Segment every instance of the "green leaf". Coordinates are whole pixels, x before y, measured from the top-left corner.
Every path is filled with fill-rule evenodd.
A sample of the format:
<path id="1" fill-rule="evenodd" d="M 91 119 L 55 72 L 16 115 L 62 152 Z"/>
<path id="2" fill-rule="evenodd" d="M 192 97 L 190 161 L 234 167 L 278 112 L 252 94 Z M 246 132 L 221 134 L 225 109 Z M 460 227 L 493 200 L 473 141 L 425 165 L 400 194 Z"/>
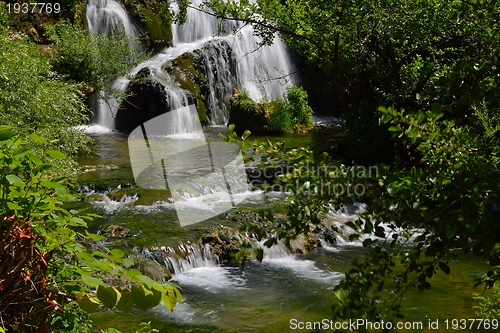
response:
<path id="1" fill-rule="evenodd" d="M 39 157 L 32 153 L 27 153 L 26 155 L 31 162 L 37 166 L 39 166 L 43 164 Z"/>
<path id="2" fill-rule="evenodd" d="M 337 298 L 340 303 L 345 303 L 347 300 L 347 296 L 346 292 L 342 289 L 341 289 L 334 292 L 335 297 Z"/>
<path id="3" fill-rule="evenodd" d="M 372 223 L 368 218 L 365 223 L 364 232 L 367 233 L 372 233 L 373 231 L 373 225 Z"/>
<path id="4" fill-rule="evenodd" d="M 458 231 L 459 227 L 458 225 L 456 226 L 455 226 L 447 230 L 446 231 L 445 233 L 447 238 L 449 239 L 454 236 L 457 231 Z"/>
<path id="5" fill-rule="evenodd" d="M 13 149 L 11 152 L 13 156 L 18 157 L 22 157 L 20 156 L 27 155 L 25 154 L 31 150 L 28 148 L 16 148 L 18 149 Z"/>
<path id="6" fill-rule="evenodd" d="M 97 311 L 99 307 L 100 303 L 99 302 L 95 297 L 91 297 L 84 293 L 81 293 L 77 295 L 77 302 L 80 307 L 85 311 L 89 313 L 92 313 Z"/>
<path id="7" fill-rule="evenodd" d="M 167 291 L 163 294 L 162 295 L 162 301 L 165 305 L 166 307 L 172 311 L 173 311 L 174 308 L 177 302 L 178 298 L 177 294 L 179 294 L 176 290 L 172 288 L 173 289 L 167 289 Z"/>
<path id="8" fill-rule="evenodd" d="M 90 234 L 86 235 L 86 238 L 92 240 L 92 241 L 97 242 L 104 239 L 105 237 L 101 235 L 95 234 Z"/>
<path id="9" fill-rule="evenodd" d="M 124 252 L 122 250 L 116 249 L 112 249 L 110 252 L 111 256 L 115 259 L 122 258 L 124 256 Z"/>
<path id="10" fill-rule="evenodd" d="M 70 223 L 71 226 L 82 226 L 86 227 L 87 225 L 87 223 L 81 218 L 77 217 L 73 217 L 69 220 L 74 223 Z"/>
<path id="11" fill-rule="evenodd" d="M 142 275 L 139 275 L 135 276 L 135 279 L 139 281 L 144 283 L 148 288 L 152 288 L 155 282 L 150 278 L 147 276 L 140 274 Z"/>
<path id="12" fill-rule="evenodd" d="M 102 285 L 104 284 L 102 280 L 97 278 L 91 277 L 91 276 L 87 274 L 83 274 L 85 275 L 82 275 L 82 282 L 89 287 L 94 288 L 95 288 L 100 285 Z"/>
<path id="13" fill-rule="evenodd" d="M 82 259 L 83 260 L 91 262 L 95 262 L 96 260 L 93 255 L 90 254 L 85 252 L 80 252 L 79 254 L 78 252 L 78 257 Z"/>
<path id="14" fill-rule="evenodd" d="M 450 274 L 450 270 L 451 271 L 449 266 L 445 263 L 444 262 L 440 262 L 439 265 L 440 269 L 447 275 Z"/>
<path id="15" fill-rule="evenodd" d="M 115 306 L 116 306 L 121 297 L 121 293 L 115 288 L 117 287 L 105 287 L 101 285 L 98 285 L 96 295 L 103 305 L 111 309 Z"/>
<path id="16" fill-rule="evenodd" d="M 259 248 L 254 250 L 254 254 L 256 258 L 259 262 L 262 262 L 263 257 L 264 253 L 263 249 L 261 248 Z"/>
<path id="17" fill-rule="evenodd" d="M 23 208 L 17 204 L 12 202 L 7 202 L 7 205 L 9 209 L 14 211 L 17 210 L 22 210 Z"/>
<path id="18" fill-rule="evenodd" d="M 132 278 L 133 278 L 137 276 L 142 275 L 142 273 L 138 270 L 134 269 L 130 269 L 127 271 L 127 275 L 131 277 Z"/>
<path id="19" fill-rule="evenodd" d="M 40 143 L 45 144 L 47 141 L 43 138 L 34 133 L 30 133 L 32 134 L 28 134 L 29 137 L 35 141 Z"/>
<path id="20" fill-rule="evenodd" d="M 25 184 L 23 180 L 17 176 L 15 175 L 7 175 L 5 177 L 11 186 L 15 184 L 19 186 L 25 186 Z"/>
<path id="21" fill-rule="evenodd" d="M 134 304 L 134 299 L 131 291 L 130 290 L 122 289 L 121 292 L 121 296 L 116 306 L 118 310 L 128 313 L 130 311 Z"/>
<path id="22" fill-rule="evenodd" d="M 16 135 L 17 135 L 17 133 L 13 131 L 7 130 L 0 130 L 0 142 L 9 140 L 10 139 Z"/>
<path id="23" fill-rule="evenodd" d="M 392 182 L 387 188 L 388 194 L 392 196 L 393 196 L 399 192 L 400 191 L 400 187 L 398 183 L 396 182 Z"/>
<path id="24" fill-rule="evenodd" d="M 58 159 L 62 160 L 66 159 L 66 155 L 63 153 L 57 150 L 49 150 L 45 153 L 47 153 L 47 155 L 54 159 Z"/>
<path id="25" fill-rule="evenodd" d="M 136 305 L 141 310 L 145 311 L 158 305 L 162 298 L 162 293 L 154 289 L 152 290 L 147 289 L 145 286 L 137 286 L 133 285 L 131 289 L 133 298 Z"/>

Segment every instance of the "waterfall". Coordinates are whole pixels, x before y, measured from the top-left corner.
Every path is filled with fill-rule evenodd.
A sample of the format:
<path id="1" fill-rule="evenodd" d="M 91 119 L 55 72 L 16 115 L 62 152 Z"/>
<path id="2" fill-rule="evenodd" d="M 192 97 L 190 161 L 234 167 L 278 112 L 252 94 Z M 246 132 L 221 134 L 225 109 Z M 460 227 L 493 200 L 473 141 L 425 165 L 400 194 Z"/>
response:
<path id="1" fill-rule="evenodd" d="M 230 74 L 227 69 L 228 65 L 224 60 L 228 58 L 220 56 L 213 61 L 216 61 L 217 74 L 213 70 L 213 66 L 206 66 L 207 74 L 211 89 L 209 101 L 211 108 L 219 112 L 212 114 L 212 124 L 225 124 L 228 120 L 228 111 L 216 106 L 216 99 L 231 97 L 233 89 L 247 89 L 251 98 L 257 101 L 266 98 L 273 100 L 281 98 L 287 87 L 298 83 L 298 78 L 293 60 L 288 49 L 280 38 L 276 37 L 273 44 L 269 46 L 259 46 L 259 39 L 253 35 L 253 28 L 248 25 L 244 26 L 233 21 L 227 21 L 224 26 L 225 30 L 230 32 L 237 28 L 237 35 L 231 34 L 219 38 L 228 42 L 231 48 L 236 65 L 236 84 L 231 83 Z M 219 35 L 219 28 L 220 20 L 214 17 L 193 8 L 188 8 L 188 21 L 182 25 L 175 24 L 172 28 L 173 36 L 173 48 L 182 47 L 187 44 L 206 42 Z M 229 88 L 230 94 L 219 93 L 216 97 L 215 87 L 222 86 Z M 203 1 L 195 0 L 191 2 L 193 7 L 199 6 Z"/>
<path id="2" fill-rule="evenodd" d="M 87 0 L 86 11 L 86 15 L 89 32 L 100 34 L 106 34 L 108 35 L 119 29 L 123 30 L 128 37 L 137 37 L 137 32 L 127 13 L 120 3 L 113 0 Z"/>
<path id="3" fill-rule="evenodd" d="M 194 104 L 197 97 L 188 91 L 181 88 L 174 76 L 176 60 L 187 54 L 196 59 L 198 70 L 204 74 L 208 89 L 204 94 L 204 103 L 209 116 L 209 120 L 212 125 L 226 125 L 229 119 L 229 100 L 235 90 L 247 89 L 251 98 L 258 101 L 264 98 L 271 100 L 281 98 L 287 87 L 298 82 L 298 76 L 289 49 L 277 36 L 272 46 L 260 46 L 258 38 L 254 36 L 252 27 L 231 21 L 225 22 L 225 28 L 228 34 L 219 34 L 219 27 L 220 21 L 216 18 L 193 8 L 201 4 L 203 0 L 194 0 L 188 10 L 188 17 L 185 24 L 172 24 L 172 46 L 164 49 L 152 58 L 138 65 L 129 75 L 134 76 L 147 67 L 152 82 L 160 82 L 165 89 L 166 103 L 164 108 L 166 112 L 177 109 L 186 110 L 188 105 Z M 174 133 L 186 133 L 190 130 L 184 127 L 184 123 L 177 123 L 178 128 Z M 232 34 L 233 29 L 239 32 Z"/>
<path id="4" fill-rule="evenodd" d="M 137 40 L 138 34 L 127 13 L 121 4 L 113 0 L 87 0 L 86 7 L 86 14 L 88 29 L 90 33 L 111 35 L 114 31 L 123 31 L 130 40 L 130 47 L 138 49 Z M 95 123 L 98 125 L 108 129 L 115 129 L 114 118 L 119 107 L 120 103 L 114 97 L 102 92 L 93 96 L 92 104 L 95 114 Z M 118 91 L 125 92 L 129 83 L 129 79 L 119 78 L 113 82 L 112 89 Z"/>
<path id="5" fill-rule="evenodd" d="M 140 250 L 136 249 L 136 250 L 140 255 L 153 260 L 164 266 L 175 276 L 195 268 L 206 267 L 215 267 L 219 266 L 219 261 L 217 256 L 213 253 L 210 245 L 208 244 L 203 245 L 188 243 L 180 243 L 175 249 L 171 247 L 164 247 L 154 248 L 150 250 L 146 248 Z"/>

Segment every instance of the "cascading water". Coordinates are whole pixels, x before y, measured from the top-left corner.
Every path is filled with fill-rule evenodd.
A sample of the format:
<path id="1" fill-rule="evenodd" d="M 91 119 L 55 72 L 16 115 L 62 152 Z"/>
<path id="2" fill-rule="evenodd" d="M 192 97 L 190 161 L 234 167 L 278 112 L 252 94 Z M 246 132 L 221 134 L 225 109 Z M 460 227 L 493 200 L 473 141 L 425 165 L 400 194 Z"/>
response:
<path id="1" fill-rule="evenodd" d="M 113 32 L 122 31 L 130 40 L 130 48 L 138 48 L 136 42 L 138 35 L 137 30 L 132 23 L 126 11 L 121 4 L 113 0 L 87 0 L 86 7 L 86 14 L 88 29 L 90 33 L 111 35 Z M 100 94 L 94 96 L 92 103 L 92 108 L 95 113 L 95 123 L 107 129 L 115 129 L 114 118 L 120 103 L 115 98 L 100 91 Z M 112 85 L 113 90 L 124 92 L 129 84 L 129 80 L 122 78 L 117 78 Z"/>
<path id="2" fill-rule="evenodd" d="M 187 22 L 181 25 L 177 24 L 172 25 L 172 47 L 167 48 L 153 58 L 142 63 L 133 70 L 129 75 L 134 76 L 144 68 L 148 68 L 151 74 L 150 79 L 154 82 L 160 82 L 165 88 L 166 103 L 164 112 L 181 108 L 194 103 L 195 96 L 190 92 L 181 88 L 182 84 L 178 83 L 172 68 L 176 66 L 175 62 L 186 54 L 197 59 L 197 65 L 201 67 L 209 90 L 204 98 L 204 103 L 209 115 L 209 122 L 213 125 L 225 125 L 229 118 L 229 100 L 235 89 L 241 90 L 246 89 L 253 100 L 260 100 L 264 98 L 271 100 L 281 98 L 287 87 L 298 82 L 298 76 L 288 49 L 279 38 L 276 38 L 273 45 L 260 47 L 258 38 L 253 35 L 253 30 L 251 26 L 244 26 L 233 21 L 225 22 L 225 30 L 232 31 L 235 27 L 238 33 L 220 36 L 219 29 L 220 20 L 194 8 L 203 2 L 199 0 L 195 0 L 188 9 L 188 17 Z M 188 133 L 189 129 L 184 128 L 182 123 L 178 123 L 179 128 L 175 133 Z"/>
<path id="3" fill-rule="evenodd" d="M 137 37 L 137 32 L 127 13 L 120 3 L 113 0 L 87 0 L 86 9 L 86 15 L 89 32 L 100 34 L 106 34 L 108 35 L 119 29 L 123 30 L 128 37 Z"/>
<path id="4" fill-rule="evenodd" d="M 231 34 L 220 38 L 229 41 L 237 63 L 236 76 L 238 83 L 234 88 L 240 89 L 244 88 L 248 90 L 251 98 L 258 100 L 267 97 L 272 100 L 281 98 L 287 86 L 298 82 L 298 77 L 295 73 L 296 69 L 288 49 L 280 39 L 276 38 L 271 46 L 259 47 L 259 39 L 253 35 L 253 29 L 250 25 L 244 26 L 229 20 L 224 27 L 226 31 L 231 31 L 237 27 L 239 32 L 235 35 Z M 191 43 L 208 40 L 214 36 L 218 36 L 220 20 L 194 8 L 188 8 L 188 21 L 182 25 L 173 25 L 173 47 L 181 46 L 185 43 Z M 196 7 L 202 4 L 203 0 L 194 0 L 191 6 Z M 217 65 L 217 69 L 224 66 Z"/>

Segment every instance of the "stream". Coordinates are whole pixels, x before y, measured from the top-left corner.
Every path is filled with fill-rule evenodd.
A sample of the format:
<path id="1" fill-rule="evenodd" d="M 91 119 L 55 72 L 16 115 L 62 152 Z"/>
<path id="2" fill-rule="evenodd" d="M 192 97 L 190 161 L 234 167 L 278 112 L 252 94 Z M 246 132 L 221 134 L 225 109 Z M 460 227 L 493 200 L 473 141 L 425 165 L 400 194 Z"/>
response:
<path id="1" fill-rule="evenodd" d="M 108 310 L 92 315 L 96 327 L 114 327 L 124 332 L 135 331 L 139 323 L 150 321 L 163 332 L 252 332 L 273 333 L 311 331 L 294 329 L 290 322 L 318 322 L 331 319 L 331 307 L 334 301 L 333 289 L 351 266 L 351 262 L 365 252 L 360 242 L 348 243 L 340 239 L 333 245 L 326 244 L 305 254 L 293 254 L 282 243 L 264 251 L 263 262 L 249 261 L 243 269 L 235 265 L 222 264 L 210 247 L 199 243 L 200 238 L 216 229 L 237 230 L 245 220 L 266 207 L 283 214 L 287 194 L 248 189 L 239 193 L 238 205 L 220 215 L 216 206 L 227 203 L 210 184 L 192 190 L 206 195 L 196 196 L 189 192 L 183 193 L 174 201 L 168 189 L 150 189 L 137 187 L 131 162 L 128 136 L 114 130 L 120 102 L 108 97 L 103 100 L 96 99 L 93 104 L 95 115 L 94 124 L 85 129 L 95 137 L 97 145 L 92 155 L 78 160 L 82 171 L 78 180 L 86 200 L 78 205 L 101 216 L 88 225 L 91 232 L 104 232 L 113 225 L 114 234 L 106 238 L 109 246 L 122 248 L 127 252 L 153 260 L 169 269 L 173 276 L 171 280 L 179 285 L 184 299 L 172 312 L 161 304 L 145 313 L 133 310 L 129 315 Z M 260 48 L 250 26 L 238 26 L 230 21 L 228 28 L 239 27 L 238 34 L 220 35 L 216 19 L 190 8 L 186 25 L 172 25 L 173 44 L 129 72 L 131 78 L 144 69 L 148 69 L 149 80 L 155 83 L 166 102 L 161 112 L 194 108 L 193 99 L 204 100 L 210 125 L 203 128 L 195 123 L 196 130 L 205 137 L 210 155 L 210 143 L 221 142 L 220 134 L 226 134 L 229 114 L 228 101 L 234 89 L 246 89 L 253 100 L 280 98 L 289 86 L 301 83 L 291 53 L 278 37 L 272 46 Z M 429 321 L 474 318 L 472 294 L 482 292 L 472 288 L 474 279 L 486 271 L 488 266 L 477 259 L 457 253 L 449 262 L 452 274 L 437 273 L 431 280 L 432 290 L 425 292 L 410 289 L 403 302 L 406 322 L 423 322 L 423 329 L 411 331 L 432 331 L 427 328 Z M 87 0 L 87 15 L 89 32 L 108 33 L 108 29 L 122 29 L 130 36 L 135 36 L 137 32 L 123 7 L 113 0 Z M 186 53 L 195 54 L 204 72 L 209 92 L 201 98 L 184 89 L 169 71 L 172 61 Z M 330 138 L 312 133 L 279 136 L 289 148 L 313 146 Z M 211 217 L 205 221 L 181 227 L 177 214 L 179 210 Z M 185 144 L 193 132 L 185 123 L 171 123 L 172 131 L 166 134 L 188 134 L 177 143 Z M 346 210 L 330 213 L 328 219 L 340 225 L 357 217 Z M 131 81 L 127 78 L 117 78 L 114 87 L 125 92 Z M 336 126 L 337 120 L 316 117 L 314 121 L 325 126 Z M 187 168 L 195 172 L 205 172 L 206 165 L 193 163 Z M 130 128 L 143 134 L 147 142 L 144 126 Z M 203 156 L 192 155 L 190 161 L 202 160 Z M 154 104 L 158 101 L 149 100 L 143 107 Z M 192 5 L 199 5 L 202 1 L 196 0 Z"/>
<path id="2" fill-rule="evenodd" d="M 184 300 L 172 312 L 162 305 L 150 310 L 145 314 L 139 311 L 127 315 L 110 311 L 94 315 L 95 323 L 101 327 L 110 326 L 125 329 L 136 326 L 140 321 L 152 321 L 169 332 L 293 332 L 289 320 L 308 321 L 318 321 L 331 318 L 330 308 L 333 303 L 333 289 L 349 268 L 352 260 L 363 254 L 364 250 L 359 243 L 339 242 L 333 246 L 325 246 L 306 254 L 292 254 L 283 246 L 266 249 L 263 263 L 252 261 L 247 264 L 244 270 L 234 265 L 220 265 L 215 257 L 202 248 L 185 257 L 174 272 L 172 281 L 180 285 Z M 175 210 L 167 195 L 160 190 L 144 190 L 134 186 L 134 180 L 129 160 L 126 136 L 115 132 L 96 136 L 97 146 L 93 155 L 79 160 L 83 170 L 79 178 L 83 191 L 90 197 L 97 197 L 82 205 L 103 216 L 90 224 L 91 231 L 96 232 L 112 224 L 130 230 L 127 236 L 113 238 L 113 245 L 129 250 L 136 248 L 146 251 L 163 247 L 172 247 L 189 242 L 195 247 L 199 238 L 210 229 L 221 226 L 235 229 L 239 227 L 231 212 L 214 217 L 204 222 L 184 227 L 179 226 Z M 485 271 L 487 265 L 472 257 L 458 255 L 449 262 L 453 273 L 448 276 L 440 272 L 431 280 L 432 288 L 430 292 L 408 291 L 404 301 L 406 320 L 427 323 L 431 319 L 474 318 L 472 294 L 482 292 L 472 288 L 473 279 Z M 254 212 L 264 207 L 282 207 L 286 197 L 279 193 L 265 194 L 261 191 L 255 191 L 233 211 Z M 283 138 L 291 146 L 312 144 L 312 134 Z M 219 133 L 224 132 L 223 127 L 208 127 L 203 130 L 207 141 L 220 140 Z M 344 212 L 337 212 L 330 217 L 339 222 L 344 222 L 355 217 Z M 111 195 L 117 188 L 125 193 L 119 197 Z"/>

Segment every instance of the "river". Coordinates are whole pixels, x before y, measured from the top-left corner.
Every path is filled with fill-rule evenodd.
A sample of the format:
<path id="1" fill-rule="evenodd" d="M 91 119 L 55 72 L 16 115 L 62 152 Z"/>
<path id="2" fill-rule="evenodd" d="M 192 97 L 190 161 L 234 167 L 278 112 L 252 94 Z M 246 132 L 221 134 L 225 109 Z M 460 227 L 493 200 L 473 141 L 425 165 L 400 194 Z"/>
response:
<path id="1" fill-rule="evenodd" d="M 101 327 L 112 326 L 125 330 L 136 325 L 141 321 L 152 321 L 166 332 L 294 332 L 291 322 L 315 322 L 331 318 L 330 308 L 334 298 L 332 290 L 348 269 L 353 259 L 363 254 L 364 250 L 359 243 L 338 242 L 335 246 L 326 246 L 302 255 L 292 254 L 281 246 L 267 250 L 262 263 L 254 261 L 247 263 L 244 270 L 234 265 L 221 265 L 213 258 L 204 258 L 199 254 L 174 275 L 172 281 L 180 285 L 184 300 L 172 313 L 162 305 L 150 310 L 145 314 L 138 310 L 126 315 L 111 311 L 94 315 L 95 323 Z M 130 253 L 134 249 L 148 249 L 173 246 L 190 241 L 193 245 L 207 230 L 221 226 L 236 229 L 240 226 L 233 219 L 235 212 L 253 212 L 264 207 L 282 207 L 285 197 L 277 193 L 265 194 L 261 191 L 256 191 L 231 212 L 214 217 L 205 222 L 185 227 L 180 227 L 172 204 L 161 190 L 144 190 L 135 186 L 128 153 L 127 137 L 115 132 L 94 136 L 98 144 L 92 156 L 80 159 L 80 163 L 87 171 L 81 173 L 79 180 L 86 195 L 94 198 L 84 205 L 103 217 L 94 221 L 90 226 L 91 231 L 97 232 L 112 224 L 131 230 L 126 237 L 111 238 L 113 246 L 121 247 Z M 472 288 L 474 278 L 486 270 L 487 266 L 476 258 L 458 254 L 450 262 L 452 274 L 446 275 L 439 273 L 431 280 L 432 290 L 422 292 L 410 290 L 404 300 L 406 321 L 423 322 L 426 326 L 429 321 L 468 318 L 474 318 L 472 294 L 481 292 Z M 312 134 L 283 137 L 291 145 L 310 145 L 313 141 Z M 208 127 L 203 130 L 208 141 L 220 140 L 218 134 L 225 130 L 220 127 Z M 330 217 L 342 222 L 354 218 L 344 212 L 338 212 Z"/>

